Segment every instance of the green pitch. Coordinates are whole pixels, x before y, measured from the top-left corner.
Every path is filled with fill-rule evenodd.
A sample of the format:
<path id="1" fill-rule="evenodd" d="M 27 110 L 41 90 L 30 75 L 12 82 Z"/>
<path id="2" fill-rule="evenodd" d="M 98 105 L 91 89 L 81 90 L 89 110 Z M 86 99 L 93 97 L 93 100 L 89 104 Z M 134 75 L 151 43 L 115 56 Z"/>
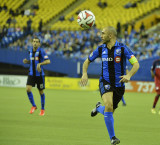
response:
<path id="1" fill-rule="evenodd" d="M 28 113 L 31 107 L 28 98 L 26 94 L 25 89 L 19 88 L 2 88 L 1 86 L 0 91 L 0 145 L 110 145 L 109 137 L 105 125 L 104 120 L 102 115 L 100 114 L 93 118 L 90 117 L 90 111 L 94 108 L 97 101 L 101 100 L 99 93 L 100 92 L 75 91 L 49 90 L 45 90 L 46 98 L 46 112 L 45 116 L 39 116 L 40 108 L 40 97 L 37 90 L 33 89 L 34 98 L 38 108 L 35 113 L 31 115 Z M 153 101 L 155 94 L 135 93 L 126 93 L 125 97 L 127 104 L 126 108 L 122 106 L 122 102 L 120 102 L 119 107 L 114 114 L 115 126 L 115 131 L 116 135 L 121 141 L 120 145 L 160 145 L 160 115 L 154 115 L 150 112 Z"/>

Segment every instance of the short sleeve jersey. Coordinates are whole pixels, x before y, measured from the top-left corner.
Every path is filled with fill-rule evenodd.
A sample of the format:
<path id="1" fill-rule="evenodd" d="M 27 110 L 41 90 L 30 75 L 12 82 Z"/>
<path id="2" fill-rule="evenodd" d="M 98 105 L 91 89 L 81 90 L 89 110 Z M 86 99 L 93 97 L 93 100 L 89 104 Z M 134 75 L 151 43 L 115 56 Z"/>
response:
<path id="1" fill-rule="evenodd" d="M 94 61 L 96 58 L 100 57 L 102 60 L 102 69 L 101 78 L 105 79 L 106 81 L 110 83 L 111 86 L 116 87 L 123 87 L 124 85 L 124 83 L 119 83 L 119 82 L 121 78 L 119 77 L 126 74 L 126 60 L 127 58 L 132 65 L 137 62 L 138 62 L 133 53 L 127 46 L 122 43 L 119 43 L 117 40 L 115 44 L 111 49 L 108 49 L 106 45 L 107 44 L 103 44 L 99 46 L 90 54 L 88 58 L 90 62 Z"/>
<path id="2" fill-rule="evenodd" d="M 32 76 L 44 76 L 45 74 L 44 73 L 43 66 L 41 66 L 41 72 L 38 72 L 37 69 L 37 64 L 43 62 L 45 60 L 49 59 L 46 53 L 43 49 L 39 47 L 34 53 L 33 49 L 32 49 L 29 51 L 30 61 L 29 75 Z"/>

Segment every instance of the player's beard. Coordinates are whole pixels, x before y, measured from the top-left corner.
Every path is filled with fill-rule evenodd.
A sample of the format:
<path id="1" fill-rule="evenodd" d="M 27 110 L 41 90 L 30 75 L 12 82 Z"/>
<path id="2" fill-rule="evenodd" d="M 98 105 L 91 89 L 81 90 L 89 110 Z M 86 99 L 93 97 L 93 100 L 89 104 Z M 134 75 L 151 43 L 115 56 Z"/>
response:
<path id="1" fill-rule="evenodd" d="M 37 49 L 39 47 L 37 45 L 33 45 L 33 49 Z"/>

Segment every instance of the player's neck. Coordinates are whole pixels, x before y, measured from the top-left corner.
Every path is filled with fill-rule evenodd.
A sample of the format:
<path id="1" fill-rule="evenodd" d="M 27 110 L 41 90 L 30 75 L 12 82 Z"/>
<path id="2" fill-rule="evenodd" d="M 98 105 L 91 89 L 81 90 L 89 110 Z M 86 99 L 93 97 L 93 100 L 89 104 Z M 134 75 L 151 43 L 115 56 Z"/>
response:
<path id="1" fill-rule="evenodd" d="M 35 48 L 33 46 L 33 52 L 35 52 L 38 48 L 39 47 Z"/>
<path id="2" fill-rule="evenodd" d="M 111 39 L 110 42 L 107 43 L 107 48 L 110 49 L 115 45 L 116 41 L 116 39 Z"/>

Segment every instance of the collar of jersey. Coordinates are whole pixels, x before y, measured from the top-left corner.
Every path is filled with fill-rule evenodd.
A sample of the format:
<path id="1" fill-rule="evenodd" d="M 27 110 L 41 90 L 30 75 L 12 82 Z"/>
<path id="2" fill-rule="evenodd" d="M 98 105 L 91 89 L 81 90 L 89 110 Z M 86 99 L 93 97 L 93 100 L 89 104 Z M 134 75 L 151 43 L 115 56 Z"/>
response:
<path id="1" fill-rule="evenodd" d="M 40 48 L 39 46 L 38 49 L 34 52 L 37 52 Z M 32 51 L 33 53 L 33 49 L 32 47 Z"/>

